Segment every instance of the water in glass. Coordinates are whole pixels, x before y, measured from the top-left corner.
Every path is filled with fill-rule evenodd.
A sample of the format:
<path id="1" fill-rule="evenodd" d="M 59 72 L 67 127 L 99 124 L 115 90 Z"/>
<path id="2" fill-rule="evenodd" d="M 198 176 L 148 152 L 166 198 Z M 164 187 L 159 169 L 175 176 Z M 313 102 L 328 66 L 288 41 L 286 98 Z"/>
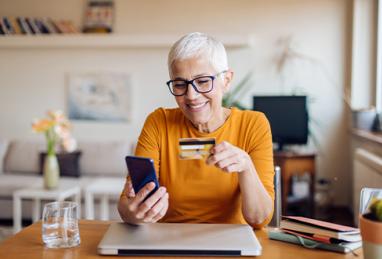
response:
<path id="1" fill-rule="evenodd" d="M 74 202 L 54 202 L 44 205 L 42 228 L 42 238 L 44 243 L 46 247 L 53 248 L 61 248 L 78 246 L 80 243 L 80 238 L 78 224 L 78 205 Z"/>

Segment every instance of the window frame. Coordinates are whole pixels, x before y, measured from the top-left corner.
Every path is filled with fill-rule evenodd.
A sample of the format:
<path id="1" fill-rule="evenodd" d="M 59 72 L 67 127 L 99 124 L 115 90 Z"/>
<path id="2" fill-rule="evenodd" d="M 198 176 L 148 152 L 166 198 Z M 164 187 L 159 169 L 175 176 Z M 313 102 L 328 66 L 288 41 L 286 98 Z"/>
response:
<path id="1" fill-rule="evenodd" d="M 376 108 L 379 113 L 381 113 L 382 111 L 382 0 L 378 0 L 377 5 L 378 5 L 377 14 L 377 36 L 376 34 L 377 43 L 376 41 L 377 48 L 376 53 L 377 51 L 376 68 L 376 81 L 375 98 Z"/>

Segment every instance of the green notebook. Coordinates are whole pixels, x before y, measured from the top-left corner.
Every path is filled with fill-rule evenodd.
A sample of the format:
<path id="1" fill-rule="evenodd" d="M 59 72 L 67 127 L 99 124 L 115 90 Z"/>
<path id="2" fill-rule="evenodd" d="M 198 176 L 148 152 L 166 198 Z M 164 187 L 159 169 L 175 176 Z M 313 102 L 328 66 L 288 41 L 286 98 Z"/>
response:
<path id="1" fill-rule="evenodd" d="M 282 241 L 300 245 L 306 248 L 315 249 L 322 249 L 342 253 L 354 252 L 354 250 L 359 248 L 363 245 L 361 241 L 353 242 L 344 242 L 337 244 L 327 244 L 319 242 L 302 237 L 291 234 L 286 233 L 279 229 L 271 229 L 267 232 L 270 239 Z"/>

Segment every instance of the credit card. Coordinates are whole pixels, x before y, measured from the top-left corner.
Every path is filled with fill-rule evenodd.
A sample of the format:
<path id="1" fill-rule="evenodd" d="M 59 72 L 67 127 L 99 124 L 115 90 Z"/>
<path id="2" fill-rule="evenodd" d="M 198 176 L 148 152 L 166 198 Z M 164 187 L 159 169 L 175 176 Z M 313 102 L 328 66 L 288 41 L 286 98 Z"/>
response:
<path id="1" fill-rule="evenodd" d="M 182 138 L 180 139 L 179 140 L 179 158 L 182 159 L 206 159 L 210 154 L 210 150 L 215 144 L 215 138 Z"/>

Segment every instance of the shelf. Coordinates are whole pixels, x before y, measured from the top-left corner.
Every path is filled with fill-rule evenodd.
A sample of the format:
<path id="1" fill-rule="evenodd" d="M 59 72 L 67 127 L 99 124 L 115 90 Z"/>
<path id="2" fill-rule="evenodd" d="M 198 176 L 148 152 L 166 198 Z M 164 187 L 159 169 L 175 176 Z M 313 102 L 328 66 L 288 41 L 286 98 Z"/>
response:
<path id="1" fill-rule="evenodd" d="M 111 48 L 169 48 L 179 37 L 179 35 L 135 35 L 113 34 L 67 34 L 65 35 L 18 35 L 0 36 L 0 49 L 29 48 Z M 222 41 L 226 48 L 244 48 L 252 46 L 254 40 L 248 35 L 231 35 L 229 36 L 215 37 Z"/>
<path id="2" fill-rule="evenodd" d="M 382 132 L 373 132 L 369 130 L 366 130 L 353 128 L 351 131 L 353 135 L 362 139 L 365 140 L 378 144 L 381 144 L 382 146 Z"/>

